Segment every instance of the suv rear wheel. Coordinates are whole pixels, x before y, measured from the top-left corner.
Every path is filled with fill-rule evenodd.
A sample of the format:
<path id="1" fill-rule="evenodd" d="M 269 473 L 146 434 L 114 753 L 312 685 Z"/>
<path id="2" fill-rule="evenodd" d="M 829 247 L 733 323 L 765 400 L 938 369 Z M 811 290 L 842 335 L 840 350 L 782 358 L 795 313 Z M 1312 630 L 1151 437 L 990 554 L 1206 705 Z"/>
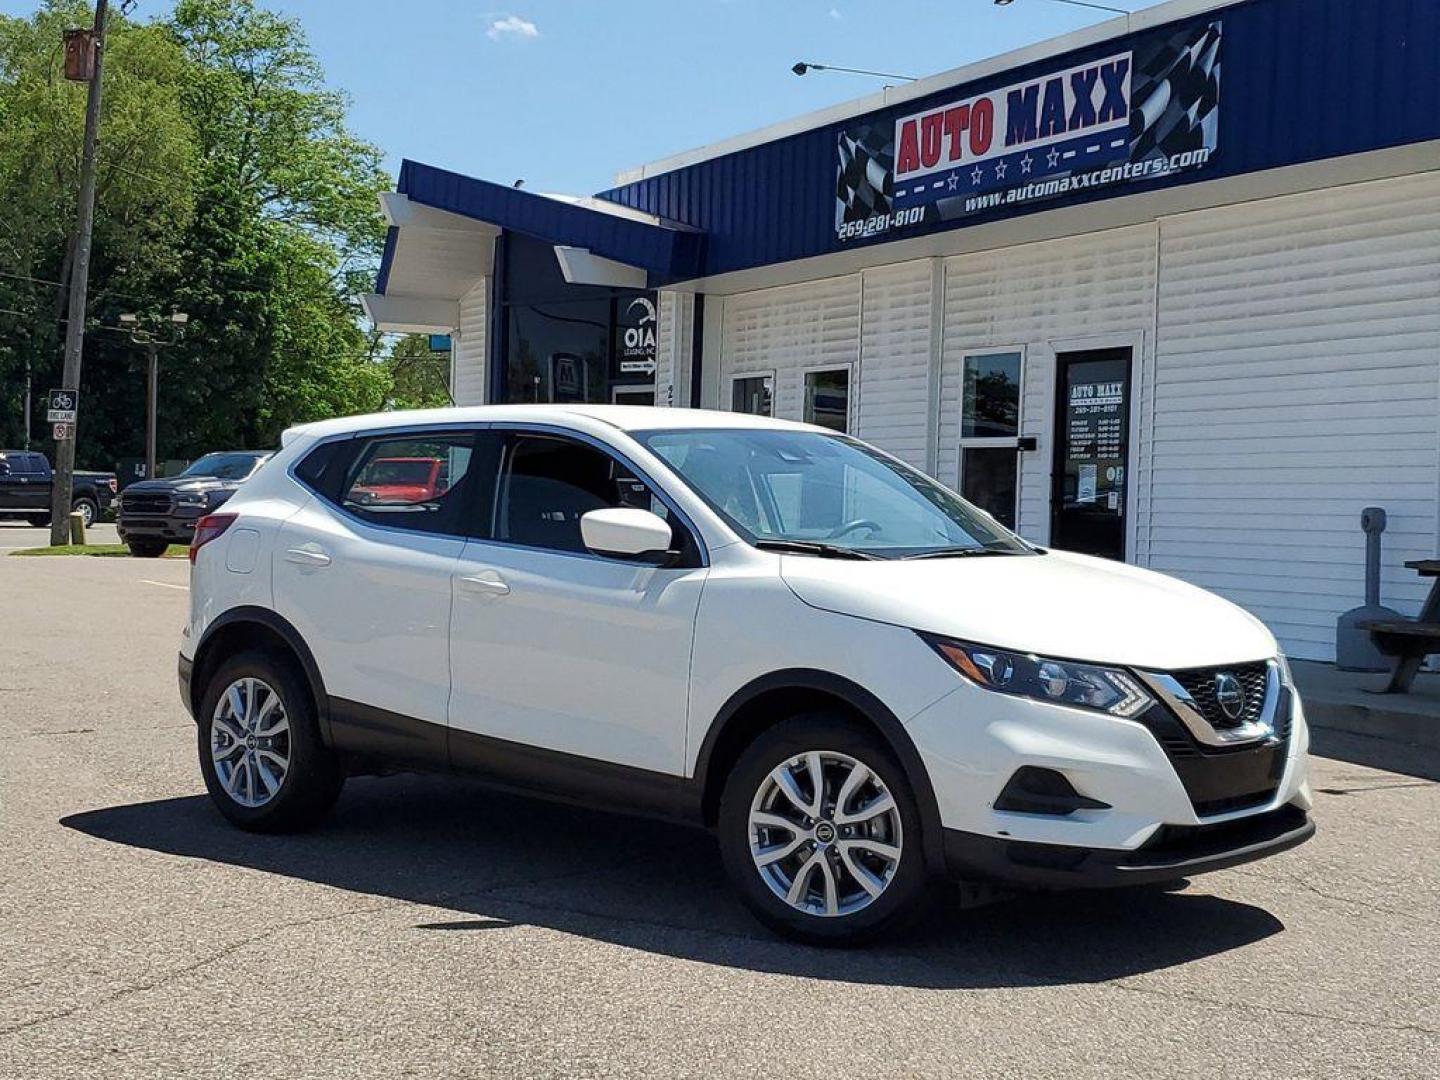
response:
<path id="1" fill-rule="evenodd" d="M 323 744 L 319 734 L 312 697 L 296 666 L 285 656 L 265 649 L 242 653 L 221 664 L 208 683 L 198 717 L 198 751 L 206 787 L 221 813 L 238 827 L 257 832 L 287 832 L 311 827 L 324 818 L 337 798 L 345 776 L 336 755 Z"/>
<path id="2" fill-rule="evenodd" d="M 743 753 L 731 773 L 722 796 L 718 825 L 722 859 L 743 900 L 762 923 L 786 936 L 814 944 L 855 945 L 892 930 L 916 912 L 928 887 L 916 802 L 904 772 L 882 740 L 843 715 L 817 712 L 796 716 L 766 731 Z"/>

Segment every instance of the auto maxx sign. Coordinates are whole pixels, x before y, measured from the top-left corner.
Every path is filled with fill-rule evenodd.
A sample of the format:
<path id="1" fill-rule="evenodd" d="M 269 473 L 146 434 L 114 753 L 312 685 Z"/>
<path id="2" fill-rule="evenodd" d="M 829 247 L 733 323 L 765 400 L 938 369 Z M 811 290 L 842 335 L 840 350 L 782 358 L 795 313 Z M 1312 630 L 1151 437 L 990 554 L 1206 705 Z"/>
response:
<path id="1" fill-rule="evenodd" d="M 1140 39 L 1129 49 L 976 95 L 893 116 L 858 121 L 838 133 L 835 233 L 841 241 L 866 238 L 1078 192 L 1160 177 L 1205 166 L 1218 148 L 1221 24 L 1217 21 Z"/>

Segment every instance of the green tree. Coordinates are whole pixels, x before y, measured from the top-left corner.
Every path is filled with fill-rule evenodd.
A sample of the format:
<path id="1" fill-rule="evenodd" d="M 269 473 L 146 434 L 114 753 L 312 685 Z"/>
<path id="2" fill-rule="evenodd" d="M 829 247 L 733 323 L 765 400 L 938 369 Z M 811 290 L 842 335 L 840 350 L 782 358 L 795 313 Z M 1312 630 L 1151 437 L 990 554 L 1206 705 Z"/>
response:
<path id="1" fill-rule="evenodd" d="M 390 387 L 385 408 L 404 409 L 445 407 L 453 403 L 449 384 L 449 354 L 431 352 L 429 334 L 408 334 L 395 343 L 385 361 Z"/>
<path id="2" fill-rule="evenodd" d="M 172 310 L 186 310 L 191 324 L 162 357 L 159 441 L 161 457 L 190 457 L 217 447 L 274 445 L 285 426 L 322 417 L 378 409 L 401 398 L 379 336 L 366 330 L 356 294 L 372 280 L 385 237 L 376 196 L 388 186 L 377 149 L 354 136 L 345 124 L 346 98 L 330 88 L 298 24 L 243 0 L 179 0 L 168 18 L 143 26 L 113 15 L 101 139 L 100 176 L 82 395 L 79 457 L 94 466 L 141 453 L 144 354 L 116 325 L 122 311 L 163 322 Z M 57 376 L 64 290 L 48 283 L 65 280 L 85 88 L 61 78 L 61 31 L 88 22 L 88 5 L 77 0 L 50 0 L 30 19 L 0 18 L 0 276 L 0 313 L 0 339 L 0 443 L 18 437 L 21 372 L 28 364 L 41 390 Z"/>
<path id="3" fill-rule="evenodd" d="M 27 368 L 41 391 L 57 373 L 72 252 L 71 244 L 86 87 L 63 79 L 62 30 L 91 21 L 88 6 L 68 0 L 50 0 L 31 19 L 0 18 L 0 443 L 15 443 L 25 425 L 20 403 Z M 117 15 L 111 23 L 100 150 L 97 161 L 97 204 L 91 284 L 91 312 L 124 306 L 150 294 L 164 275 L 177 269 L 178 240 L 190 219 L 199 150 L 180 96 L 185 57 L 165 27 L 136 25 Z M 94 347 L 100 354 L 119 345 L 120 338 L 97 331 Z M 104 358 L 106 370 L 128 363 L 123 354 Z"/>

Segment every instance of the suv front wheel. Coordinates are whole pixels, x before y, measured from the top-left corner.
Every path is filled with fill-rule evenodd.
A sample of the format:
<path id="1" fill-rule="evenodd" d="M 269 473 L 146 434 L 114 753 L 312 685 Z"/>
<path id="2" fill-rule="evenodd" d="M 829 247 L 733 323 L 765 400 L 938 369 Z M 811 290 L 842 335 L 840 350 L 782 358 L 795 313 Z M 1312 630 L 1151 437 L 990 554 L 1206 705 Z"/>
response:
<path id="1" fill-rule="evenodd" d="M 718 821 L 722 859 L 743 900 L 760 921 L 780 934 L 813 944 L 854 945 L 894 929 L 917 910 L 928 886 L 916 801 L 904 772 L 882 740 L 843 715 L 819 712 L 795 716 L 764 732 L 740 757 L 725 785 Z"/>
<path id="2" fill-rule="evenodd" d="M 198 716 L 198 749 L 202 772 L 209 794 L 222 814 L 240 828 L 258 832 L 285 832 L 309 828 L 324 818 L 337 798 L 345 777 L 340 762 L 320 739 L 313 700 L 295 664 L 283 655 L 267 650 L 256 650 L 237 655 L 221 664 L 209 680 Z"/>

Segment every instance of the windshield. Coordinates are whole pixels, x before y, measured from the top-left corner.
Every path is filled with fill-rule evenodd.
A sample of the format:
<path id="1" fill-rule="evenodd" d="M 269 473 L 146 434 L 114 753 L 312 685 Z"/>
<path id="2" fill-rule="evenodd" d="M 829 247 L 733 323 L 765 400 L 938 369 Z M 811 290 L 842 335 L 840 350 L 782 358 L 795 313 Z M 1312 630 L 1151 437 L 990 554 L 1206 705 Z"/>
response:
<path id="1" fill-rule="evenodd" d="M 193 463 L 179 475 L 187 477 L 203 477 L 230 480 L 245 480 L 259 463 L 269 455 L 254 453 L 216 453 L 206 454 Z"/>
<path id="2" fill-rule="evenodd" d="M 672 467 L 707 503 L 752 544 L 818 545 L 886 558 L 961 552 L 1029 553 L 1033 550 L 987 515 L 926 476 L 850 437 L 815 432 L 766 429 L 639 432 L 635 437 Z"/>

